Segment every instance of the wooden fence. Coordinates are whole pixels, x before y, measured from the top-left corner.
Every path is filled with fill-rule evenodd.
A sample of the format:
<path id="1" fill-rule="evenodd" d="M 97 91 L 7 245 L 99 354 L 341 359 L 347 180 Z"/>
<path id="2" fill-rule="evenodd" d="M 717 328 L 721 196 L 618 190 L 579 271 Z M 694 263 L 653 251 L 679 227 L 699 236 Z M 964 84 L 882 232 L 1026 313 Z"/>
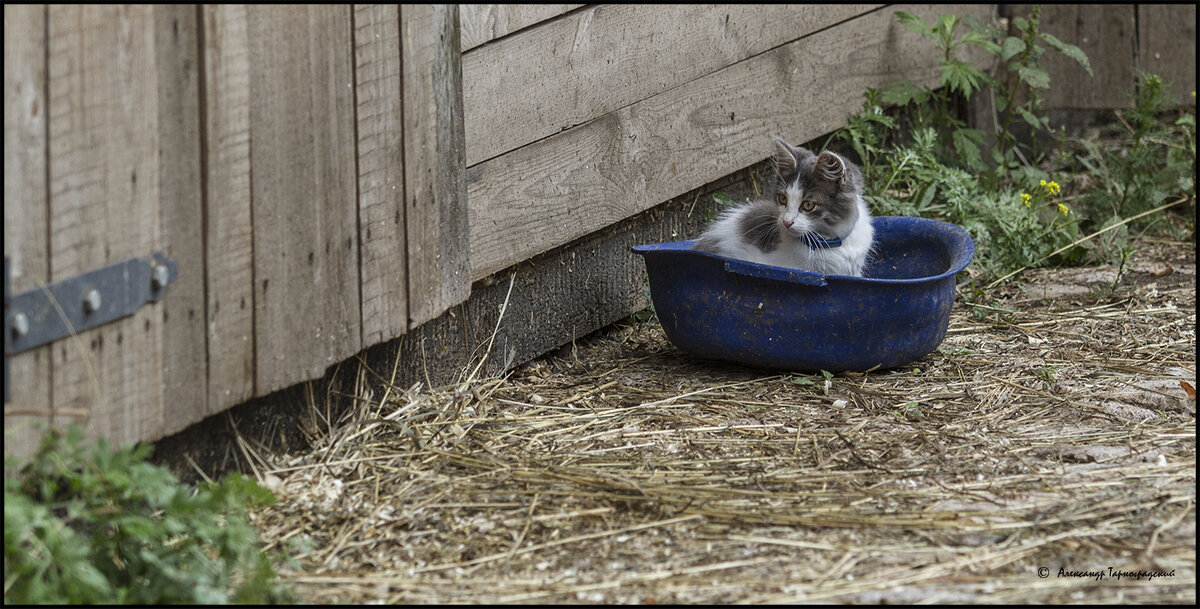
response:
<path id="1" fill-rule="evenodd" d="M 5 256 L 11 259 L 13 292 L 31 290 L 131 256 L 163 252 L 179 265 L 164 299 L 123 320 L 11 357 L 11 401 L 5 405 L 6 453 L 27 452 L 32 435 L 15 431 L 31 421 L 83 423 L 89 433 L 119 441 L 156 439 L 236 404 L 323 375 L 327 367 L 436 318 L 469 296 L 471 283 L 553 250 L 764 159 L 771 133 L 801 142 L 829 133 L 861 105 L 864 89 L 904 79 L 933 84 L 938 68 L 937 50 L 897 24 L 894 7 L 879 5 L 741 5 L 720 6 L 547 5 L 334 6 L 5 6 Z M 994 6 L 907 5 L 902 8 L 930 19 L 945 11 L 991 19 Z"/>
<path id="2" fill-rule="evenodd" d="M 1158 73 L 1173 85 L 1171 90 L 1179 103 L 1194 103 L 1191 93 L 1196 90 L 1196 4 L 1158 5 L 1149 4 L 1057 5 L 1042 5 L 1039 23 L 1042 31 L 1079 46 L 1089 58 L 1094 74 L 1090 76 L 1071 59 L 1053 52 L 1046 54 L 1044 65 L 1051 75 L 1051 86 L 1043 101 L 1047 108 L 1088 110 L 1132 107 L 1132 93 L 1138 74 L 1144 72 Z M 1012 5 L 1012 16 L 1029 16 L 1033 5 Z"/>

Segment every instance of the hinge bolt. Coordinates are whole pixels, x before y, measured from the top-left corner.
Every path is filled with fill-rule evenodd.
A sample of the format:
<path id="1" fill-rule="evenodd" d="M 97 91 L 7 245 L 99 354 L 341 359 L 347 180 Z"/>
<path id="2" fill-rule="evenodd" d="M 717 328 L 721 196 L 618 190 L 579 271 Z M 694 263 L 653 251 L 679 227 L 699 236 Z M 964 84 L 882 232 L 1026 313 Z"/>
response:
<path id="1" fill-rule="evenodd" d="M 101 296 L 97 289 L 90 289 L 85 295 L 83 301 L 83 306 L 85 313 L 93 313 L 100 309 L 101 303 Z"/>
<path id="2" fill-rule="evenodd" d="M 152 272 L 152 287 L 156 290 L 161 290 L 167 285 L 170 275 L 170 271 L 166 265 L 160 264 L 155 266 Z"/>
<path id="3" fill-rule="evenodd" d="M 14 336 L 18 338 L 25 336 L 29 331 L 29 322 L 27 317 L 24 313 L 18 312 L 12 317 L 11 328 Z"/>

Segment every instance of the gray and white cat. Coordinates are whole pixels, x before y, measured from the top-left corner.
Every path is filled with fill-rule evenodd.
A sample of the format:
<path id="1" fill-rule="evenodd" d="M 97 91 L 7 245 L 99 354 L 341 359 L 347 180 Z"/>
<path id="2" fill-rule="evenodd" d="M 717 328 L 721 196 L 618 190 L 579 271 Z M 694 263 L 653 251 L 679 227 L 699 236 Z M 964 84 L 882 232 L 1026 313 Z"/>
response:
<path id="1" fill-rule="evenodd" d="M 773 200 L 754 200 L 723 212 L 705 231 L 694 244 L 694 249 L 758 263 L 799 269 L 830 275 L 861 276 L 873 243 L 874 233 L 870 212 L 862 197 L 863 179 L 861 172 L 852 162 L 831 151 L 824 151 L 817 155 L 802 147 L 795 147 L 775 136 L 774 164 L 778 178 L 778 185 Z"/>

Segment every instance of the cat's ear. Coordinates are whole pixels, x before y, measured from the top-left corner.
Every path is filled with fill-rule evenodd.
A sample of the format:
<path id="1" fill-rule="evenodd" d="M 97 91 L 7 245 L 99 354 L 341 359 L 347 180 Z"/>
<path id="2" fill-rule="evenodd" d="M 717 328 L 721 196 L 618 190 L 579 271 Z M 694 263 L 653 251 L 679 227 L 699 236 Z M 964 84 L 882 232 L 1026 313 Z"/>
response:
<path id="1" fill-rule="evenodd" d="M 781 176 L 785 176 L 795 171 L 799 164 L 799 156 L 796 149 L 790 146 L 787 142 L 776 136 L 771 136 L 774 143 L 774 161 L 777 171 Z"/>
<path id="2" fill-rule="evenodd" d="M 827 181 L 839 184 L 844 183 L 847 171 L 845 161 L 838 155 L 830 151 L 823 151 L 818 157 L 814 166 L 814 172 L 821 178 Z"/>

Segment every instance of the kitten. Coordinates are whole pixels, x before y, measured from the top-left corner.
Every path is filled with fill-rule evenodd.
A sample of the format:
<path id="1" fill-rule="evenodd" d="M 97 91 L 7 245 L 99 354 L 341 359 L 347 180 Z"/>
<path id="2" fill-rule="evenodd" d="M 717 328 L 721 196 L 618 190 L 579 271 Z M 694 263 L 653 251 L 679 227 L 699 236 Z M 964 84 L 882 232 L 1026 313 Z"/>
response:
<path id="1" fill-rule="evenodd" d="M 817 155 L 802 147 L 795 147 L 775 136 L 774 164 L 779 180 L 773 200 L 754 200 L 726 211 L 706 229 L 694 245 L 694 249 L 749 261 L 833 275 L 861 276 L 874 239 L 871 215 L 862 197 L 863 179 L 861 172 L 852 162 L 828 150 Z"/>

